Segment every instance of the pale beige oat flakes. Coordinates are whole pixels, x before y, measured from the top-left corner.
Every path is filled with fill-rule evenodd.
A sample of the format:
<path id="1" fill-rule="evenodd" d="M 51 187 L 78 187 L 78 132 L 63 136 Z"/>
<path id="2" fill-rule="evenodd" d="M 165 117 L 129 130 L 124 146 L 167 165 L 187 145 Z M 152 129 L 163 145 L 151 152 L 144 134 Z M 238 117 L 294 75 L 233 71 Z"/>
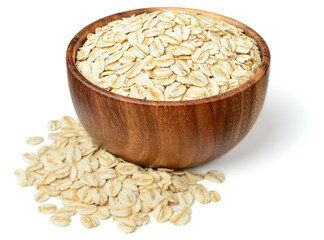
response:
<path id="1" fill-rule="evenodd" d="M 175 101 L 199 99 L 217 95 L 231 90 L 245 83 L 257 72 L 261 64 L 261 58 L 259 50 L 255 41 L 244 34 L 243 30 L 235 27 L 225 22 L 208 17 L 201 13 L 191 13 L 183 11 L 158 11 L 121 19 L 109 23 L 105 26 L 97 28 L 94 33 L 89 34 L 86 41 L 77 54 L 77 68 L 87 79 L 98 86 L 114 93 L 135 98 L 162 101 Z M 59 129 L 58 122 L 52 122 L 48 125 L 50 130 Z"/>
<path id="2" fill-rule="evenodd" d="M 32 145 L 37 145 L 43 142 L 44 140 L 44 138 L 39 136 L 35 136 L 33 137 L 29 137 L 26 142 L 27 144 Z"/>
<path id="3" fill-rule="evenodd" d="M 56 206 L 53 204 L 43 204 L 38 207 L 39 212 L 46 214 L 50 214 L 55 213 L 56 210 Z"/>
<path id="4" fill-rule="evenodd" d="M 86 215 L 82 216 L 80 220 L 82 225 L 83 226 L 87 228 L 93 228 L 99 225 L 100 223 L 100 222 L 97 218 L 92 215 Z"/>
<path id="5" fill-rule="evenodd" d="M 205 177 L 206 180 L 218 183 L 220 183 L 224 182 L 225 178 L 223 174 L 220 172 L 216 170 L 211 170 L 207 172 L 204 177 Z"/>
<path id="6" fill-rule="evenodd" d="M 70 217 L 65 216 L 61 215 L 54 215 L 50 217 L 50 221 L 55 225 L 60 227 L 64 227 L 69 225 L 71 221 Z"/>
<path id="7" fill-rule="evenodd" d="M 197 171 L 187 170 L 182 171 L 165 168 L 151 169 L 138 166 L 115 156 L 96 145 L 87 134 L 78 120 L 65 116 L 59 120 L 51 121 L 48 126 L 51 131 L 58 131 L 48 134 L 52 142 L 49 146 L 41 146 L 36 153 L 25 153 L 22 158 L 30 165 L 24 170 L 16 170 L 16 174 L 19 186 L 33 186 L 38 190 L 34 198 L 36 202 L 45 202 L 51 197 L 56 197 L 62 201 L 63 207 L 56 209 L 56 205 L 44 204 L 39 206 L 39 211 L 48 214 L 53 213 L 49 221 L 58 226 L 66 226 L 70 224 L 71 217 L 77 214 L 81 215 L 81 224 L 89 229 L 98 226 L 101 220 L 105 220 L 112 216 L 113 220 L 118 222 L 119 229 L 126 233 L 130 233 L 149 222 L 150 217 L 147 213 L 152 213 L 154 218 L 157 222 L 164 222 L 169 221 L 176 225 L 185 225 L 190 219 L 191 212 L 190 207 L 195 200 L 201 203 L 215 202 L 220 200 L 220 195 L 214 190 L 209 191 L 202 185 L 196 182 L 206 179 L 215 182 L 224 182 L 224 176 L 218 171 L 209 171 L 205 176 Z M 169 65 L 164 60 L 170 61 L 163 58 L 158 65 Z M 167 41 L 172 41 L 166 37 Z"/>
<path id="8" fill-rule="evenodd" d="M 175 211 L 172 215 L 169 221 L 175 225 L 184 225 L 188 223 L 190 219 L 191 209 L 187 207 L 183 207 Z"/>
<path id="9" fill-rule="evenodd" d="M 63 215 L 69 217 L 74 216 L 76 213 L 76 211 L 74 207 L 64 207 L 57 209 L 55 212 L 56 215 Z"/>

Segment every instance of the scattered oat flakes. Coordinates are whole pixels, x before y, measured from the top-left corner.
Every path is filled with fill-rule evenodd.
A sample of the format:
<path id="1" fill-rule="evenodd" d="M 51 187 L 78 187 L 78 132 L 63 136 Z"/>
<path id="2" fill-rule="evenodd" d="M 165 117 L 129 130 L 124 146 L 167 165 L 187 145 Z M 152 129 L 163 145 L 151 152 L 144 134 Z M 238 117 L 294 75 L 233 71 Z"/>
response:
<path id="1" fill-rule="evenodd" d="M 49 220 L 56 226 L 66 226 L 70 224 L 71 217 L 77 214 L 81 215 L 81 224 L 89 229 L 98 226 L 101 220 L 109 219 L 111 215 L 113 220 L 118 222 L 118 228 L 125 233 L 132 233 L 139 227 L 147 224 L 150 219 L 148 213 L 152 213 L 154 218 L 158 222 L 164 222 L 169 221 L 175 225 L 185 225 L 190 219 L 191 212 L 190 207 L 195 200 L 201 203 L 215 202 L 220 200 L 220 195 L 214 190 L 208 191 L 203 185 L 196 183 L 205 179 L 215 182 L 224 182 L 224 176 L 218 171 L 213 170 L 204 175 L 196 171 L 188 170 L 181 171 L 165 168 L 151 169 L 138 166 L 115 156 L 96 145 L 88 135 L 78 120 L 66 116 L 58 120 L 51 121 L 49 125 L 58 127 L 50 127 L 49 130 L 54 131 L 48 135 L 52 142 L 49 146 L 40 146 L 37 153 L 25 153 L 22 158 L 30 164 L 25 170 L 15 170 L 19 186 L 33 186 L 39 191 L 34 195 L 35 202 L 45 202 L 51 197 L 56 197 L 62 201 L 63 207 L 57 209 L 54 204 L 44 204 L 39 206 L 39 211 L 43 213 L 54 213 Z M 173 209 L 179 206 L 178 210 Z"/>

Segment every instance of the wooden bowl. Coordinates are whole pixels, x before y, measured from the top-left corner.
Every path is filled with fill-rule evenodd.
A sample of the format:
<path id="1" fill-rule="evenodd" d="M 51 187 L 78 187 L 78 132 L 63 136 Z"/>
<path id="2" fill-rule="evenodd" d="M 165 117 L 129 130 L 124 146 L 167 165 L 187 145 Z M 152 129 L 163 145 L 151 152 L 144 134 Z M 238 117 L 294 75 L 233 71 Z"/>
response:
<path id="1" fill-rule="evenodd" d="M 193 167 L 217 158 L 229 151 L 245 137 L 255 122 L 260 112 L 264 102 L 267 88 L 269 74 L 270 54 L 267 44 L 256 32 L 247 26 L 233 19 L 218 14 L 194 9 L 162 7 L 164 8 L 150 8 L 133 10 L 119 13 L 105 17 L 94 22 L 82 29 L 71 41 L 68 47 L 66 56 L 69 85 L 72 100 L 78 117 L 89 135 L 101 146 L 110 152 L 131 162 L 148 167 L 165 167 L 178 169 Z M 182 9 L 188 12 L 200 12 L 213 18 L 225 21 L 244 30 L 245 34 L 254 39 L 257 43 L 261 53 L 262 61 L 260 69 L 250 80 L 234 90 L 215 96 L 196 100 L 171 102 L 163 101 L 150 101 L 121 96 L 102 89 L 84 78 L 77 69 L 75 65 L 77 51 L 85 42 L 87 34 L 93 32 L 97 27 L 104 26 L 109 22 L 136 14 L 156 11 L 161 9 L 176 10 Z"/>

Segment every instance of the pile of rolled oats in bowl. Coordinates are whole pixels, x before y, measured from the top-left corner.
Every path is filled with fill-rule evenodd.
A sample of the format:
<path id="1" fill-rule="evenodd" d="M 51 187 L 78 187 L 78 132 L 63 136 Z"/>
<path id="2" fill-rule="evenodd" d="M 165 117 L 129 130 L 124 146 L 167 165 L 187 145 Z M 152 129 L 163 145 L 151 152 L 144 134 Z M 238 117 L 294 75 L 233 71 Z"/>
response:
<path id="1" fill-rule="evenodd" d="M 36 188 L 37 192 L 34 197 L 35 201 L 43 204 L 38 207 L 39 212 L 46 214 L 52 214 L 49 219 L 54 225 L 62 227 L 68 226 L 71 221 L 71 217 L 77 214 L 81 215 L 81 224 L 88 229 L 98 226 L 102 220 L 110 218 L 117 222 L 120 230 L 125 233 L 131 233 L 138 227 L 145 225 L 150 221 L 150 214 L 158 222 L 170 221 L 173 225 L 184 225 L 190 221 L 191 207 L 194 201 L 204 204 L 220 201 L 220 195 L 214 190 L 208 191 L 199 181 L 206 180 L 217 183 L 221 183 L 225 180 L 223 174 L 216 170 L 211 170 L 204 174 L 190 170 L 176 170 L 163 168 L 155 169 L 143 167 L 129 163 L 101 148 L 92 141 L 78 120 L 66 116 L 58 120 L 49 121 L 48 128 L 52 132 L 47 137 L 52 141 L 50 145 L 44 145 L 39 147 L 36 153 L 23 153 L 23 159 L 29 164 L 26 169 L 15 170 L 19 186 L 32 186 Z M 31 137 L 26 142 L 31 145 L 37 145 L 43 142 L 43 137 Z M 55 204 L 45 203 L 51 198 L 61 199 L 62 207 L 57 208 Z"/>
<path id="2" fill-rule="evenodd" d="M 97 28 L 94 33 L 89 34 L 85 43 L 78 51 L 76 66 L 85 78 L 102 88 L 117 94 L 134 98 L 162 101 L 171 101 L 190 100 L 209 97 L 229 91 L 247 82 L 259 68 L 261 64 L 260 52 L 255 41 L 244 34 L 242 30 L 223 21 L 213 19 L 202 14 L 182 11 L 157 11 L 134 16 L 111 22 L 105 26 Z"/>

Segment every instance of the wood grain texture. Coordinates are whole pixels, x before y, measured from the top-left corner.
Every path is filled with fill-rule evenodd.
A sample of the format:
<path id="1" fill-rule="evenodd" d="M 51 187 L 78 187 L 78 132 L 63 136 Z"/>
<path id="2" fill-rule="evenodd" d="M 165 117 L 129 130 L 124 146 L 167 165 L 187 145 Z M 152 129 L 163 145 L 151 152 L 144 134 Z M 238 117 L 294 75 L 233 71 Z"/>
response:
<path id="1" fill-rule="evenodd" d="M 131 162 L 148 167 L 167 167 L 176 169 L 193 167 L 222 156 L 240 142 L 247 134 L 255 122 L 262 108 L 265 98 L 269 76 L 270 54 L 267 44 L 256 32 L 247 26 L 233 19 L 214 13 L 199 10 L 183 8 L 148 8 L 134 10 L 115 14 L 96 21 L 84 28 L 73 38 L 68 47 L 66 56 L 69 85 L 72 100 L 77 114 L 84 127 L 97 143 L 109 151 Z M 84 78 L 78 71 L 75 65 L 76 51 L 85 42 L 87 34 L 94 31 L 97 27 L 105 25 L 111 21 L 137 14 L 156 11 L 161 9 L 180 9 L 190 12 L 201 12 L 213 18 L 223 20 L 244 30 L 246 35 L 256 40 L 262 56 L 262 64 L 259 71 L 248 82 L 233 90 L 220 95 L 198 100 L 172 102 L 150 101 L 126 97 L 109 92 L 96 86 Z"/>

